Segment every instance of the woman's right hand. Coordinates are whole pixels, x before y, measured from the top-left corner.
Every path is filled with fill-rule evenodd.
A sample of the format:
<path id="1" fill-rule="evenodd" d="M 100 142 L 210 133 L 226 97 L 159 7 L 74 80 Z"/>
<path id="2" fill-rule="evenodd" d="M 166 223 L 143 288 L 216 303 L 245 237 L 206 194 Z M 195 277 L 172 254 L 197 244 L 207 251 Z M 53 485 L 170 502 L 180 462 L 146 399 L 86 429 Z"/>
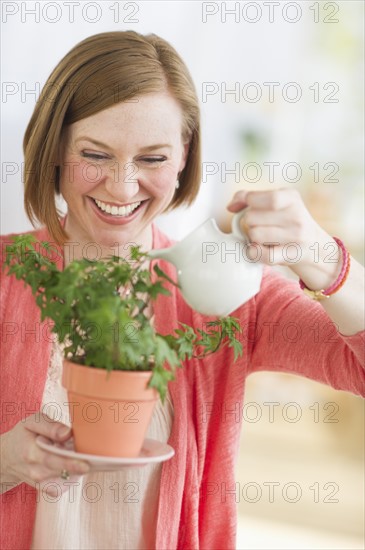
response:
<path id="1" fill-rule="evenodd" d="M 44 485 L 44 489 L 50 496 L 57 496 L 61 492 L 67 491 L 71 486 L 60 477 L 63 470 L 67 471 L 71 477 L 85 475 L 90 469 L 87 462 L 59 456 L 41 449 L 36 442 L 36 436 L 42 435 L 55 442 L 63 443 L 69 439 L 72 435 L 71 429 L 64 424 L 53 420 L 41 413 L 36 413 L 19 422 L 9 431 L 1 435 L 0 439 L 1 445 L 1 492 L 4 492 L 23 482 L 41 490 Z M 54 483 L 46 483 L 52 480 Z"/>

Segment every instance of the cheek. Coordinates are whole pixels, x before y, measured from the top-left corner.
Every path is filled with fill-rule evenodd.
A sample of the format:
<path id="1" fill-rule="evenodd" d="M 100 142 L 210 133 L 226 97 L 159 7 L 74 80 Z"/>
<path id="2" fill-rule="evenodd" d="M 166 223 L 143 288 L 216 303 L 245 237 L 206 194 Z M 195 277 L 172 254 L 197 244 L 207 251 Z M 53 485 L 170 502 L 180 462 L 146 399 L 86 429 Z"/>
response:
<path id="1" fill-rule="evenodd" d="M 144 185 L 153 196 L 158 197 L 165 198 L 174 192 L 176 184 L 176 180 L 175 173 L 168 169 L 159 169 L 161 170 L 156 170 L 156 172 L 145 178 L 145 183 Z"/>
<path id="2" fill-rule="evenodd" d="M 103 178 L 102 168 L 96 164 L 91 164 L 87 162 L 73 161 L 69 161 L 64 164 L 63 168 L 63 172 L 61 180 L 61 192 L 65 192 L 68 194 L 74 190 L 79 194 L 87 193 L 91 189 L 97 185 Z"/>

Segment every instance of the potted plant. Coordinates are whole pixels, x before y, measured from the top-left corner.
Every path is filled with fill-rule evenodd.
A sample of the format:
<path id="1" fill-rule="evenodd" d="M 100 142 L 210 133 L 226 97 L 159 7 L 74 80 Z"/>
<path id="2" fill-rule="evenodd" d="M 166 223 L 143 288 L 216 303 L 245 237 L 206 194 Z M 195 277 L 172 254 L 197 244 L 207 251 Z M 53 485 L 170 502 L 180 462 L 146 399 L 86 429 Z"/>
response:
<path id="1" fill-rule="evenodd" d="M 175 372 L 185 359 L 198 354 L 202 356 L 215 352 L 220 346 L 233 346 L 235 358 L 242 353 L 242 346 L 236 336 L 240 329 L 237 320 L 228 317 L 207 323 L 207 330 L 196 329 L 181 323 L 172 334 L 164 335 L 157 333 L 147 314 L 149 301 L 156 299 L 159 294 L 171 294 L 165 286 L 166 279 L 175 284 L 156 264 L 153 276 L 145 266 L 148 255 L 136 247 L 132 247 L 129 261 L 115 255 L 97 262 L 84 259 L 72 261 L 62 272 L 48 256 L 54 250 L 49 242 L 37 242 L 31 234 L 16 236 L 12 244 L 7 246 L 5 266 L 9 274 L 29 285 L 41 312 L 41 320 L 51 320 L 53 331 L 64 348 L 63 384 L 68 392 L 75 450 L 83 453 L 123 457 L 138 457 L 158 396 L 164 401 L 168 382 L 174 379 Z"/>

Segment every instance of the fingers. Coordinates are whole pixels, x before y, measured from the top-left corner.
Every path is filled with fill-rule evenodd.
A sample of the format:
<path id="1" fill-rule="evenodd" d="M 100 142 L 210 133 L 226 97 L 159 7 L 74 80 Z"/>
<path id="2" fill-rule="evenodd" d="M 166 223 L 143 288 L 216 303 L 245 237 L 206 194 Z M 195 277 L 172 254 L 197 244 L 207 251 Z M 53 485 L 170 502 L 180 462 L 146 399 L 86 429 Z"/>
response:
<path id="1" fill-rule="evenodd" d="M 38 435 L 42 435 L 54 441 L 63 442 L 71 437 L 71 429 L 67 426 L 59 422 L 53 420 L 46 415 L 42 414 L 35 414 L 37 415 L 32 415 L 26 418 L 24 425 L 26 429 Z"/>
<path id="2" fill-rule="evenodd" d="M 240 192 L 236 192 L 231 201 L 227 206 L 227 209 L 232 212 L 237 212 L 248 206 L 247 202 L 246 201 L 246 197 L 248 193 L 247 191 L 238 191 Z"/>
<path id="3" fill-rule="evenodd" d="M 52 421 L 48 422 L 49 419 L 37 422 L 34 417 L 26 423 L 26 428 L 30 437 L 29 444 L 25 447 L 24 460 L 30 471 L 30 477 L 32 481 L 39 482 L 52 477 L 59 476 L 62 470 L 66 470 L 71 474 L 82 475 L 88 472 L 90 468 L 87 462 L 73 459 L 68 459 L 44 450 L 39 447 L 36 441 L 36 436 L 45 434 L 48 430 L 47 437 L 51 440 L 58 441 L 67 439 L 71 434 L 71 430 L 63 424 Z"/>
<path id="4" fill-rule="evenodd" d="M 267 210 L 281 210 L 286 208 L 299 198 L 300 196 L 297 190 L 288 188 L 262 191 L 245 191 L 243 190 L 236 193 L 227 207 L 230 212 L 237 212 L 247 206 L 251 207 L 252 209 Z"/>
<path id="5" fill-rule="evenodd" d="M 306 208 L 297 190 L 289 188 L 283 188 L 266 191 L 240 191 L 235 194 L 228 208 L 231 212 L 236 212 L 246 208 L 243 215 L 242 224 L 251 244 L 247 250 L 247 256 L 253 261 L 260 261 L 266 264 L 278 264 L 291 266 L 295 263 L 309 261 L 310 257 L 310 247 L 315 241 L 318 234 L 318 226 Z"/>
<path id="6" fill-rule="evenodd" d="M 90 468 L 87 462 L 78 460 L 65 458 L 43 450 L 36 443 L 29 446 L 27 451 L 24 456 L 25 462 L 27 463 L 30 470 L 35 466 L 37 469 L 38 474 L 42 471 L 42 479 L 34 479 L 34 481 L 41 481 L 48 477 L 53 477 L 59 475 L 62 470 L 66 470 L 71 473 L 79 475 L 82 475 L 88 472 Z"/>
<path id="7" fill-rule="evenodd" d="M 244 215 L 244 221 L 246 225 L 250 228 L 252 228 L 261 226 L 266 227 L 284 227 L 293 226 L 298 222 L 293 217 L 289 209 L 279 210 L 264 210 L 254 209 L 250 207 L 245 210 Z"/>
<path id="8" fill-rule="evenodd" d="M 39 448 L 36 442 L 29 446 L 25 455 L 24 460 L 22 480 L 34 487 L 39 488 L 39 485 L 43 486 L 45 491 L 49 494 L 53 496 L 57 495 L 61 486 L 61 492 L 68 490 L 69 485 L 63 483 L 61 476 L 62 471 L 66 471 L 69 476 L 68 480 L 74 480 L 90 471 L 90 467 L 87 462 L 59 456 L 43 450 Z M 51 481 L 57 482 L 57 486 L 53 483 L 47 483 Z"/>
<path id="9" fill-rule="evenodd" d="M 47 482 L 52 481 L 56 482 L 62 488 L 64 480 L 61 477 L 61 472 L 66 471 L 69 477 L 66 481 L 74 480 L 90 471 L 90 467 L 87 462 L 70 459 L 53 454 L 39 449 L 39 454 L 28 463 L 25 481 L 33 486 L 42 485 L 47 493 L 52 495 L 58 491 L 59 487 L 55 487 L 54 483 L 48 485 Z M 69 486 L 66 483 L 64 490 Z"/>
<path id="10" fill-rule="evenodd" d="M 54 421 L 44 415 L 35 414 L 28 417 L 24 421 L 20 421 L 13 429 L 6 433 L 3 442 L 7 466 L 6 473 L 21 482 L 25 482 L 33 486 L 54 479 L 62 481 L 60 476 L 63 470 L 67 471 L 70 477 L 83 475 L 90 471 L 88 462 L 56 455 L 40 448 L 36 441 L 38 434 L 48 437 L 50 441 L 59 442 L 70 437 L 71 433 L 70 429 L 63 424 Z"/>
<path id="11" fill-rule="evenodd" d="M 293 193 L 291 189 L 283 189 L 273 191 L 251 192 L 241 191 L 236 194 L 232 202 L 229 206 L 230 209 L 242 209 L 243 204 L 247 205 L 241 222 L 250 241 L 258 244 L 262 244 L 274 241 L 278 244 L 285 244 L 294 238 L 298 243 L 302 237 L 303 213 L 302 203 L 300 197 L 296 191 Z"/>

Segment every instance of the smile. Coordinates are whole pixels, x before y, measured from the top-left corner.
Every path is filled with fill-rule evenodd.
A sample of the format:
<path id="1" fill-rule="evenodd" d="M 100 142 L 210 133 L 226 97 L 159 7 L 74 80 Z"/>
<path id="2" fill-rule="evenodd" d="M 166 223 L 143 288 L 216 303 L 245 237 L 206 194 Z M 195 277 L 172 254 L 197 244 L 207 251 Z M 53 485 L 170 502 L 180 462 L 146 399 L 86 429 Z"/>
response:
<path id="1" fill-rule="evenodd" d="M 124 217 L 128 216 L 141 205 L 141 201 L 136 202 L 125 206 L 120 206 L 112 205 L 96 199 L 93 199 L 98 208 L 102 211 L 113 216 Z"/>

